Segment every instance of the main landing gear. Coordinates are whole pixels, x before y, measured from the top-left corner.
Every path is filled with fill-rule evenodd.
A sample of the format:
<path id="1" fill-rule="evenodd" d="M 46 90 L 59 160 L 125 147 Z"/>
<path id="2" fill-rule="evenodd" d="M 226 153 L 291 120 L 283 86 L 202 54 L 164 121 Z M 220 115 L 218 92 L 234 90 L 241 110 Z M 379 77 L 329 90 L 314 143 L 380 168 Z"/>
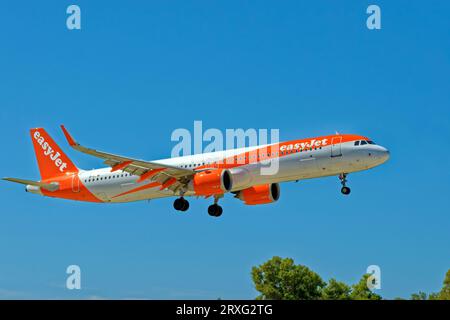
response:
<path id="1" fill-rule="evenodd" d="M 349 195 L 351 191 L 351 189 L 350 188 L 346 186 L 347 178 L 346 180 L 347 174 L 345 173 L 343 173 L 339 175 L 339 179 L 340 179 L 342 185 L 341 192 L 341 193 L 345 195 Z"/>
<path id="2" fill-rule="evenodd" d="M 223 210 L 221 206 L 217 204 L 220 197 L 221 196 L 215 196 L 214 199 L 214 204 L 210 205 L 208 208 L 208 213 L 209 215 L 214 217 L 218 217 L 222 215 Z"/>
<path id="3" fill-rule="evenodd" d="M 188 210 L 189 206 L 189 202 L 185 199 L 183 198 L 185 197 L 180 197 L 175 200 L 173 204 L 174 209 L 178 211 L 184 211 Z"/>
<path id="4" fill-rule="evenodd" d="M 208 213 L 210 216 L 217 217 L 221 216 L 223 211 L 222 207 L 218 204 L 218 200 L 224 195 L 214 196 L 214 204 L 210 205 L 208 208 Z M 187 211 L 189 208 L 189 202 L 182 196 L 181 196 L 174 201 L 173 206 L 175 210 L 180 211 Z"/>

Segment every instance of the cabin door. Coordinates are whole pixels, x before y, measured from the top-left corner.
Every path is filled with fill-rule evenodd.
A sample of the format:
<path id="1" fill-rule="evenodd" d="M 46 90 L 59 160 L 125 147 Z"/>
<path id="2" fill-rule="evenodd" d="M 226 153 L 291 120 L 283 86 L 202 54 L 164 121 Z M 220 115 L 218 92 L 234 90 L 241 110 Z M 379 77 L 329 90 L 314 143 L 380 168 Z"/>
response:
<path id="1" fill-rule="evenodd" d="M 338 136 L 340 137 L 333 137 L 331 143 L 331 157 L 337 157 L 342 156 L 341 146 L 342 140 L 342 136 Z"/>

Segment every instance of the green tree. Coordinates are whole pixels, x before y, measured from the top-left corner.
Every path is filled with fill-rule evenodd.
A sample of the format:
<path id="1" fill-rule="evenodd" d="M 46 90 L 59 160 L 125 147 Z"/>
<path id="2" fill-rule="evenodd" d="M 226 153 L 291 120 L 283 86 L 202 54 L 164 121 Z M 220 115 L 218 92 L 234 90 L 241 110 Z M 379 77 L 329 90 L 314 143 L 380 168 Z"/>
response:
<path id="1" fill-rule="evenodd" d="M 415 293 L 411 295 L 411 300 L 427 300 L 427 298 L 428 298 L 426 293 L 421 291 L 417 292 L 419 293 Z"/>
<path id="2" fill-rule="evenodd" d="M 440 292 L 439 293 L 438 298 L 441 300 L 450 300 L 450 269 L 449 269 L 446 274 L 444 279 L 443 286 Z"/>
<path id="3" fill-rule="evenodd" d="M 450 269 L 449 269 L 446 274 L 443 282 L 443 286 L 441 290 L 438 292 L 427 294 L 421 291 L 417 293 L 411 295 L 411 300 L 450 300 Z"/>
<path id="4" fill-rule="evenodd" d="M 327 300 L 348 300 L 350 299 L 351 287 L 346 284 L 342 282 L 340 282 L 332 278 L 333 279 L 330 279 L 326 287 L 323 289 L 322 294 L 322 299 Z"/>
<path id="5" fill-rule="evenodd" d="M 438 292 L 434 293 L 430 293 L 427 298 L 425 293 L 421 292 L 420 293 L 411 295 L 411 299 L 414 300 L 427 300 L 425 299 L 432 300 L 450 300 L 450 269 L 449 269 L 446 274 L 443 282 L 443 286 L 441 290 Z"/>
<path id="6" fill-rule="evenodd" d="M 383 298 L 379 295 L 374 293 L 368 288 L 367 284 L 367 280 L 370 275 L 368 274 L 364 274 L 361 279 L 358 283 L 352 286 L 352 290 L 350 296 L 351 300 L 380 300 Z"/>
<path id="7" fill-rule="evenodd" d="M 276 256 L 271 259 L 260 266 L 252 268 L 252 277 L 256 290 L 261 293 L 256 299 L 290 300 L 311 300 L 320 299 L 322 295 L 322 289 L 326 284 L 319 275 L 302 265 L 295 265 L 293 260 L 289 258 L 281 258 Z"/>
<path id="8" fill-rule="evenodd" d="M 439 297 L 439 293 L 432 293 L 428 295 L 428 300 L 437 300 L 441 299 Z"/>

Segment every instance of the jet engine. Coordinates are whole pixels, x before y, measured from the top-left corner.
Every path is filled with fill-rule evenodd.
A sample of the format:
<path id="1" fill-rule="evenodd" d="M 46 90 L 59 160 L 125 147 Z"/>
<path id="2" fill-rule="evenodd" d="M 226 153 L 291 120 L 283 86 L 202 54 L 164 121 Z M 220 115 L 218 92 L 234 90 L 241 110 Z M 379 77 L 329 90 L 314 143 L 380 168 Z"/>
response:
<path id="1" fill-rule="evenodd" d="M 230 173 L 227 169 L 210 169 L 196 173 L 191 181 L 189 182 L 188 189 L 194 191 L 196 195 L 205 196 L 209 196 L 218 194 L 222 194 L 228 192 L 232 189 L 232 177 Z"/>
<path id="2" fill-rule="evenodd" d="M 279 199 L 280 193 L 280 188 L 278 183 L 274 183 L 272 184 L 256 185 L 240 191 L 236 194 L 236 198 L 240 199 L 247 205 L 251 205 L 266 204 L 275 202 Z"/>

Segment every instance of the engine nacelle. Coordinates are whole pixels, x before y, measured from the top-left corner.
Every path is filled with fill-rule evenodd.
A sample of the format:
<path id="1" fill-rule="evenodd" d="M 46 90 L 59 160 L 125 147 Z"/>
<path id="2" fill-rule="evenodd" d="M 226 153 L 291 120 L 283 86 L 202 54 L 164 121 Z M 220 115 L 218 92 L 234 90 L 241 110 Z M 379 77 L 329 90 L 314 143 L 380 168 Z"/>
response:
<path id="1" fill-rule="evenodd" d="M 233 187 L 232 185 L 233 190 L 241 190 L 245 188 L 246 188 L 252 184 L 252 176 L 247 169 L 237 167 L 239 168 L 233 168 L 229 169 L 230 172 L 232 177 Z"/>
<path id="2" fill-rule="evenodd" d="M 196 195 L 205 196 L 220 194 L 228 192 L 232 189 L 232 178 L 230 172 L 226 169 L 215 169 L 213 170 L 207 170 L 196 173 L 191 181 L 189 182 L 188 189 L 195 192 Z"/>
<path id="3" fill-rule="evenodd" d="M 272 183 L 274 184 L 256 185 L 251 187 L 240 191 L 236 196 L 238 198 L 243 201 L 247 205 L 251 205 L 266 204 L 275 202 L 279 199 L 280 193 L 280 188 L 278 183 Z"/>

